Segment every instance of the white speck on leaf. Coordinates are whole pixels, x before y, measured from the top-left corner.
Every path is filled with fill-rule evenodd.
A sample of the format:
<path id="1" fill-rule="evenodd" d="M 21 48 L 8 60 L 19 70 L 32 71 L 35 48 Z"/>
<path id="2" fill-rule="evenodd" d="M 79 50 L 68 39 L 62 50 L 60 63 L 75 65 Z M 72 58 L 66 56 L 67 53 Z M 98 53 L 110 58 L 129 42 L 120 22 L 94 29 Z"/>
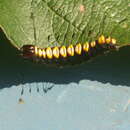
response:
<path id="1" fill-rule="evenodd" d="M 84 5 L 80 5 L 79 10 L 81 11 L 79 12 L 84 12 L 85 10 L 85 9 Z"/>

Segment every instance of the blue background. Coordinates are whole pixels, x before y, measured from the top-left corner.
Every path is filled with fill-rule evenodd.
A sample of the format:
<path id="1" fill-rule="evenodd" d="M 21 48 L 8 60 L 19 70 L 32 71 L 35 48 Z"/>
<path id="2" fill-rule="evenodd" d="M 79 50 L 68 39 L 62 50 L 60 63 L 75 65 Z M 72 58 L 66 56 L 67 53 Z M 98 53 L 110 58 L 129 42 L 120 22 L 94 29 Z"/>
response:
<path id="1" fill-rule="evenodd" d="M 130 130 L 130 87 L 130 57 L 130 47 L 126 47 L 122 48 L 119 52 L 113 52 L 108 55 L 96 57 L 92 62 L 85 63 L 80 65 L 72 66 L 65 68 L 51 68 L 40 64 L 34 63 L 29 62 L 22 59 L 19 53 L 10 43 L 6 38 L 2 32 L 0 32 L 0 76 L 0 130 L 68 130 Z M 23 103 L 19 103 L 19 98 L 23 99 Z"/>

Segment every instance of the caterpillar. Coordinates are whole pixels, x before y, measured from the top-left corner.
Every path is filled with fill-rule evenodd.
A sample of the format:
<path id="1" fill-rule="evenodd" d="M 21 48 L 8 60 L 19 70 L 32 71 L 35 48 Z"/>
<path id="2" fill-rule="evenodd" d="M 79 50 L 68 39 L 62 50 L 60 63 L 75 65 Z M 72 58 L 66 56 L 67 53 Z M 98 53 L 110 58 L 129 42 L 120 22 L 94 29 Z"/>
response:
<path id="1" fill-rule="evenodd" d="M 116 49 L 116 39 L 110 37 L 106 37 L 106 39 L 104 35 L 101 35 L 98 39 L 98 40 L 90 42 L 91 43 L 87 42 L 83 44 L 79 43 L 78 43 L 75 45 L 64 46 L 64 45 L 59 47 L 57 46 L 50 48 L 52 47 L 42 48 L 38 48 L 37 46 L 33 45 L 22 45 L 24 46 L 20 49 L 22 53 L 22 56 L 27 59 L 33 59 L 41 61 L 45 63 L 53 63 L 51 62 L 58 64 L 62 64 L 64 65 L 66 61 L 70 61 L 70 63 L 76 61 L 76 60 L 80 62 L 82 58 L 82 60 L 87 59 L 87 60 L 97 55 L 105 52 L 111 49 Z"/>

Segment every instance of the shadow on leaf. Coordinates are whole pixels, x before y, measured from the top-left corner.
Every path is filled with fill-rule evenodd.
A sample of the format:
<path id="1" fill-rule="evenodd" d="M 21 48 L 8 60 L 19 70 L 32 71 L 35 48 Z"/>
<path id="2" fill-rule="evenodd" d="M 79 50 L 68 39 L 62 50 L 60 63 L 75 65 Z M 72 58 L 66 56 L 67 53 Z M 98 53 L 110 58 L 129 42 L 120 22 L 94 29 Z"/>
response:
<path id="1" fill-rule="evenodd" d="M 53 68 L 49 67 L 39 64 L 35 64 L 28 61 L 26 61 L 20 57 L 19 52 L 13 47 L 5 36 L 3 32 L 1 30 L 0 35 L 0 60 L 1 58 L 0 67 L 0 89 L 10 87 L 13 85 L 16 85 L 28 83 L 39 82 L 48 82 L 56 84 L 68 84 L 72 82 L 79 83 L 79 81 L 84 80 L 89 80 L 93 81 L 93 80 L 104 83 L 108 83 L 108 82 L 114 85 L 125 85 L 130 86 L 130 68 L 129 70 L 130 62 L 129 57 L 130 47 L 126 47 L 122 48 L 119 52 L 113 52 L 106 56 L 100 56 L 96 58 L 91 62 L 86 63 L 79 65 L 68 67 L 62 68 Z"/>

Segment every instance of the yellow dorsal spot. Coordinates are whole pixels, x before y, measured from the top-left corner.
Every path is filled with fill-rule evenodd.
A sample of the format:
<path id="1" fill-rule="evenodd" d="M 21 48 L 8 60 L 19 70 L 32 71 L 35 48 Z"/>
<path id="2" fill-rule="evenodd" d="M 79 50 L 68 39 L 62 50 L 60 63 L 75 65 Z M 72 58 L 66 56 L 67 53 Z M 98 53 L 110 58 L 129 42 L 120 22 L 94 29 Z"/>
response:
<path id="1" fill-rule="evenodd" d="M 42 57 L 42 50 L 40 49 L 38 49 L 38 56 L 41 57 Z"/>
<path id="2" fill-rule="evenodd" d="M 82 45 L 80 43 L 76 45 L 75 48 L 75 52 L 79 55 L 81 55 L 82 51 Z"/>
<path id="3" fill-rule="evenodd" d="M 83 50 L 86 52 L 90 51 L 89 50 L 89 43 L 87 42 L 83 44 Z"/>
<path id="4" fill-rule="evenodd" d="M 45 58 L 46 58 L 46 53 L 45 49 L 42 49 L 42 57 Z"/>
<path id="5" fill-rule="evenodd" d="M 48 59 L 52 59 L 53 55 L 52 50 L 49 46 L 46 50 L 46 54 Z"/>
<path id="6" fill-rule="evenodd" d="M 35 54 L 37 57 L 38 53 L 38 49 L 35 45 Z"/>
<path id="7" fill-rule="evenodd" d="M 104 35 L 101 35 L 98 39 L 98 43 L 100 44 L 104 44 L 105 43 L 105 39 Z"/>
<path id="8" fill-rule="evenodd" d="M 73 45 L 69 45 L 67 49 L 67 52 L 69 56 L 74 56 L 74 49 Z"/>
<path id="9" fill-rule="evenodd" d="M 58 47 L 54 47 L 53 50 L 53 55 L 55 58 L 59 58 L 59 48 Z"/>
<path id="10" fill-rule="evenodd" d="M 67 57 L 66 47 L 64 46 L 63 45 L 60 49 L 60 55 L 65 58 Z"/>
<path id="11" fill-rule="evenodd" d="M 96 46 L 96 42 L 94 41 L 90 43 L 92 48 Z"/>
<path id="12" fill-rule="evenodd" d="M 116 39 L 112 38 L 111 40 L 112 44 L 116 44 Z"/>
<path id="13" fill-rule="evenodd" d="M 111 37 L 107 37 L 109 38 L 106 38 L 106 42 L 107 44 L 111 43 Z"/>

